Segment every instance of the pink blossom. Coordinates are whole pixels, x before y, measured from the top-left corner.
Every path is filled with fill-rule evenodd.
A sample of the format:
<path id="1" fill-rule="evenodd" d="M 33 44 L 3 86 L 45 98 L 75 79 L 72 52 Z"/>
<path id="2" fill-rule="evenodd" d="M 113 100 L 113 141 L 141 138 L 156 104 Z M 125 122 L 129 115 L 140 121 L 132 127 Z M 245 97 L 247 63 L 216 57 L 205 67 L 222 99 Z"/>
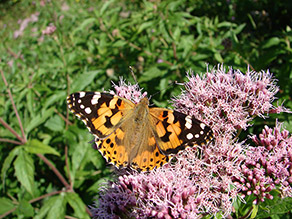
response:
<path id="1" fill-rule="evenodd" d="M 228 134 L 232 134 L 240 129 L 246 129 L 250 124 L 249 122 L 256 116 L 264 117 L 265 114 L 272 112 L 285 112 L 284 107 L 279 107 L 275 108 L 272 104 L 272 102 L 275 98 L 274 96 L 279 89 L 276 85 L 275 81 L 269 71 L 255 72 L 249 70 L 244 74 L 237 70 L 230 68 L 227 73 L 222 65 L 216 69 L 212 69 L 210 73 L 207 71 L 206 75 L 202 76 L 197 75 L 195 76 L 191 73 L 188 74 L 189 81 L 183 84 L 186 88 L 181 95 L 173 99 L 173 104 L 176 110 L 192 115 L 212 126 L 213 131 Z"/>
<path id="2" fill-rule="evenodd" d="M 56 27 L 51 23 L 50 22 L 49 26 L 46 27 L 46 29 L 42 31 L 42 34 L 45 35 L 50 35 L 54 33 L 56 29 Z"/>
<path id="3" fill-rule="evenodd" d="M 147 92 L 142 93 L 142 89 L 139 88 L 138 84 L 133 85 L 129 84 L 126 84 L 124 80 L 121 77 L 119 84 L 120 85 L 117 85 L 113 83 L 113 88 L 116 90 L 109 93 L 114 94 L 115 94 L 119 96 L 130 100 L 137 104 L 138 103 L 139 103 L 141 99 L 147 95 Z"/>
<path id="4" fill-rule="evenodd" d="M 181 95 L 172 100 L 176 110 L 192 115 L 208 124 L 213 130 L 215 134 L 215 139 L 207 145 L 198 147 L 190 148 L 173 155 L 174 159 L 162 167 L 149 172 L 138 172 L 134 170 L 122 171 L 117 181 L 113 183 L 111 187 L 105 188 L 92 211 L 96 218 L 117 218 L 121 216 L 137 218 L 200 218 L 207 213 L 211 216 L 221 214 L 224 218 L 231 213 L 234 200 L 239 196 L 244 197 L 250 195 L 256 195 L 255 203 L 274 198 L 269 192 L 275 188 L 280 188 L 284 196 L 291 196 L 291 171 L 290 163 L 292 155 L 290 134 L 285 130 L 280 132 L 278 124 L 274 130 L 266 127 L 258 137 L 252 137 L 257 147 L 246 146 L 243 142 L 238 142 L 234 135 L 240 129 L 245 129 L 252 124 L 248 123 L 256 116 L 264 117 L 267 113 L 289 111 L 281 107 L 273 107 L 272 102 L 278 89 L 272 76 L 269 72 L 252 72 L 248 69 L 246 74 L 231 69 L 226 73 L 222 65 L 203 76 L 188 74 L 188 82 L 184 83 L 185 89 Z M 110 92 L 131 100 L 137 104 L 146 94 L 138 86 L 126 84 L 122 79 L 118 85 L 114 85 L 114 90 Z M 131 201 L 126 202 L 124 198 Z"/>
<path id="5" fill-rule="evenodd" d="M 256 202 L 265 200 L 265 198 L 271 199 L 274 197 L 268 192 L 277 187 L 281 193 L 281 197 L 292 197 L 292 184 L 291 180 L 292 166 L 292 137 L 287 130 L 281 130 L 282 124 L 276 122 L 276 127 L 272 129 L 267 126 L 263 129 L 261 134 L 251 137 L 256 146 L 256 147 L 250 146 L 246 151 L 246 157 L 241 168 L 245 181 L 238 182 L 240 186 L 249 185 L 247 190 L 242 193 L 246 194 L 252 191 L 256 198 Z"/>
<path id="6" fill-rule="evenodd" d="M 23 20 L 19 20 L 18 22 L 20 25 L 20 26 L 19 30 L 14 31 L 14 37 L 15 39 L 19 37 L 20 36 L 22 36 L 24 30 L 25 30 L 29 23 L 34 23 L 38 21 L 39 12 L 35 12 L 37 13 L 32 14 L 30 17 Z"/>

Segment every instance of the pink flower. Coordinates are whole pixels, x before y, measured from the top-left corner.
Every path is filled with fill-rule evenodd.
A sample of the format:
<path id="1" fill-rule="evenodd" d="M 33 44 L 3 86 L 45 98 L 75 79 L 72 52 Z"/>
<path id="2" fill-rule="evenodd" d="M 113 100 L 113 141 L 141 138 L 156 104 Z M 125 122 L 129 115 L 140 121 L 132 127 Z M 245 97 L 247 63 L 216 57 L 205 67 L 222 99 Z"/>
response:
<path id="1" fill-rule="evenodd" d="M 173 155 L 174 159 L 166 165 L 150 172 L 137 172 L 133 170 L 124 174 L 120 174 L 119 179 L 101 193 L 96 206 L 92 211 L 96 218 L 115 218 L 119 217 L 148 218 L 201 218 L 204 214 L 215 215 L 221 214 L 224 218 L 231 213 L 233 201 L 239 196 L 254 195 L 258 197 L 254 202 L 262 201 L 266 198 L 272 199 L 274 197 L 268 193 L 278 186 L 286 196 L 292 193 L 288 184 L 292 182 L 290 165 L 292 156 L 291 145 L 291 140 L 287 131 L 280 132 L 278 125 L 274 131 L 267 127 L 259 137 L 252 138 L 260 147 L 248 147 L 237 141 L 234 136 L 239 129 L 245 129 L 252 124 L 248 123 L 256 116 L 264 117 L 266 113 L 289 111 L 281 107 L 273 107 L 272 102 L 278 89 L 272 76 L 269 72 L 262 72 L 258 73 L 247 70 L 246 74 L 231 69 L 226 73 L 222 65 L 203 76 L 188 74 L 189 81 L 183 84 L 186 89 L 180 96 L 173 99 L 173 104 L 177 110 L 195 117 L 207 123 L 213 130 L 215 134 L 214 141 L 205 146 L 190 148 Z M 110 92 L 138 103 L 147 93 L 142 93 L 138 85 L 127 85 L 122 79 L 119 85 L 114 85 L 115 92 Z M 132 201 L 125 202 L 124 197 Z M 119 208 L 118 211 L 111 210 Z"/>
<path id="2" fill-rule="evenodd" d="M 51 23 L 50 22 L 49 26 L 47 26 L 45 30 L 42 31 L 42 34 L 45 35 L 49 35 L 53 34 L 56 30 L 56 27 Z"/>
<path id="3" fill-rule="evenodd" d="M 244 195 L 248 195 L 252 192 L 256 197 L 255 202 L 263 202 L 266 198 L 271 199 L 274 197 L 269 193 L 273 188 L 278 188 L 282 197 L 292 197 L 292 183 L 291 179 L 292 169 L 292 137 L 287 130 L 281 130 L 282 124 L 276 122 L 276 127 L 273 129 L 266 126 L 258 137 L 254 135 L 251 137 L 256 146 L 257 147 L 249 147 L 246 151 L 246 157 L 241 166 L 241 170 L 244 177 L 240 179 L 238 178 L 234 181 L 237 181 L 239 187 L 245 188 L 243 192 Z"/>
<path id="4" fill-rule="evenodd" d="M 213 69 L 205 75 L 200 77 L 199 75 L 188 74 L 189 81 L 184 84 L 186 90 L 179 96 L 173 99 L 173 104 L 178 111 L 195 116 L 197 118 L 212 126 L 213 131 L 220 133 L 233 134 L 240 129 L 245 129 L 250 126 L 249 122 L 256 116 L 264 117 L 264 114 L 272 112 L 285 112 L 284 107 L 279 107 L 275 108 L 272 104 L 278 89 L 272 76 L 269 71 L 265 72 L 263 71 L 258 73 L 249 70 L 244 74 L 237 70 L 229 69 L 227 73 L 223 67 L 219 65 L 217 69 Z"/>
<path id="5" fill-rule="evenodd" d="M 34 23 L 38 21 L 39 12 L 35 12 L 37 13 L 32 14 L 30 17 L 23 20 L 19 20 L 20 28 L 14 32 L 14 37 L 15 39 L 22 35 L 24 31 L 27 27 L 29 23 Z"/>
<path id="6" fill-rule="evenodd" d="M 147 96 L 147 92 L 144 92 L 142 95 L 142 89 L 139 88 L 138 84 L 133 85 L 129 84 L 127 85 L 123 79 L 121 77 L 119 84 L 120 85 L 117 85 L 113 83 L 113 86 L 115 90 L 110 92 L 111 94 L 115 94 L 119 96 L 130 100 L 137 104 L 138 103 L 139 103 L 142 98 L 146 96 Z"/>

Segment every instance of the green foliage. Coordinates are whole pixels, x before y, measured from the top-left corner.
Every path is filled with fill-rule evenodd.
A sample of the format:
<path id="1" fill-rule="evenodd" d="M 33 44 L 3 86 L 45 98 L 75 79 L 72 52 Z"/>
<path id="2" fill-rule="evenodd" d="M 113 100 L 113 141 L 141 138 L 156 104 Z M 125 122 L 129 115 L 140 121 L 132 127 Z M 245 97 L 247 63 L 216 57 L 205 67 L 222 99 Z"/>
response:
<path id="1" fill-rule="evenodd" d="M 174 81 L 183 82 L 186 77 L 185 72 L 191 69 L 196 73 L 206 72 L 206 62 L 213 66 L 220 63 L 244 70 L 249 66 L 257 71 L 269 69 L 275 74 L 281 88 L 279 95 L 280 102 L 291 97 L 292 60 L 290 44 L 292 40 L 291 28 L 287 25 L 281 28 L 274 24 L 282 20 L 280 9 L 276 18 L 268 21 L 273 24 L 265 31 L 256 32 L 258 27 L 263 27 L 267 18 L 262 15 L 262 20 L 256 12 L 261 12 L 266 4 L 248 3 L 254 6 L 251 12 L 243 2 L 249 1 L 208 1 L 177 1 L 71 1 L 7 1 L 0 4 L 1 15 L 0 24 L 0 70 L 4 73 L 8 86 L 0 79 L 0 118 L 8 124 L 1 123 L 0 130 L 1 146 L 0 150 L 2 186 L 1 184 L 0 215 L 15 218 L 64 218 L 64 215 L 79 218 L 89 218 L 86 207 L 92 204 L 100 185 L 107 179 L 112 177 L 112 172 L 106 165 L 100 154 L 87 143 L 93 139 L 85 127 L 69 113 L 66 104 L 66 96 L 70 93 L 82 90 L 107 90 L 111 88 L 111 81 L 117 82 L 120 76 L 135 83 L 128 66 L 133 67 L 137 81 L 149 95 L 161 92 L 151 99 L 157 106 L 169 106 L 167 99 L 179 92 L 180 88 Z M 255 215 L 256 218 L 268 217 L 266 209 L 274 215 L 287 213 L 291 207 L 291 200 L 276 200 L 272 200 L 265 206 L 260 205 Z M 17 20 L 31 19 L 18 37 L 14 34 L 21 28 Z M 291 115 L 279 117 L 291 132 Z M 51 23 L 57 28 L 50 36 L 42 33 Z M 239 210 L 243 207 L 238 205 L 237 216 L 240 217 L 249 211 Z M 16 106 L 14 110 L 12 100 L 9 96 L 10 89 Z M 292 101 L 287 101 L 286 106 L 292 108 Z M 285 3 L 281 2 L 279 8 L 285 8 Z M 262 128 L 262 120 L 256 124 Z M 9 128 L 17 132 L 17 137 Z M 32 19 L 33 14 L 38 19 Z"/>

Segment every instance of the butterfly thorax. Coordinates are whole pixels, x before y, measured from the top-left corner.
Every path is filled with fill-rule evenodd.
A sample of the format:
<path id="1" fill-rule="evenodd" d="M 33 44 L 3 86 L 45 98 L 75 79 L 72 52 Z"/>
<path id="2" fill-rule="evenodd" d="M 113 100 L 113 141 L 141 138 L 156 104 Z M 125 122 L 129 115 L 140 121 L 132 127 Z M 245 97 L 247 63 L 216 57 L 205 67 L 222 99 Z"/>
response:
<path id="1" fill-rule="evenodd" d="M 139 103 L 135 106 L 134 111 L 135 118 L 134 118 L 136 122 L 142 121 L 146 121 L 145 120 L 147 117 L 149 113 L 149 107 L 148 109 L 149 102 L 148 98 L 144 97 L 140 102 L 141 103 Z"/>

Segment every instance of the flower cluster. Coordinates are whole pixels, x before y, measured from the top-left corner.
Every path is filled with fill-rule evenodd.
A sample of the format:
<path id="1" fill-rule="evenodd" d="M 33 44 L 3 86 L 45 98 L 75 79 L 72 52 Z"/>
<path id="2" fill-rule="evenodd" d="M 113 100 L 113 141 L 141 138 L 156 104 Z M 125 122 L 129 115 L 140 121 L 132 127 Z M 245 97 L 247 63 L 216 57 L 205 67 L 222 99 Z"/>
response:
<path id="1" fill-rule="evenodd" d="M 124 80 L 122 79 L 120 79 L 119 85 L 117 85 L 113 83 L 113 87 L 115 90 L 116 91 L 111 91 L 110 93 L 130 100 L 136 104 L 140 102 L 141 99 L 147 95 L 147 92 L 142 93 L 142 89 L 139 88 L 138 84 L 133 85 L 129 84 L 126 84 Z"/>
<path id="2" fill-rule="evenodd" d="M 246 152 L 246 156 L 243 165 L 241 165 L 241 172 L 243 173 L 243 177 L 237 178 L 235 177 L 234 181 L 237 181 L 236 185 L 241 188 L 243 197 L 253 194 L 256 197 L 253 204 L 257 204 L 260 200 L 262 202 L 266 199 L 264 198 L 273 199 L 273 196 L 269 192 L 273 189 L 278 188 L 282 197 L 292 197 L 292 137 L 288 131 L 286 130 L 281 131 L 281 124 L 277 123 L 275 128 L 273 129 L 266 126 L 258 137 L 256 135 L 252 136 L 252 140 L 258 146 L 254 147 L 249 147 Z"/>
<path id="3" fill-rule="evenodd" d="M 16 30 L 13 35 L 15 39 L 23 35 L 24 30 L 26 29 L 29 23 L 33 23 L 37 22 L 39 18 L 38 18 L 40 13 L 38 12 L 35 13 L 30 16 L 30 17 L 23 20 L 19 20 L 18 22 L 20 25 L 20 26 L 19 30 Z"/>
<path id="4" fill-rule="evenodd" d="M 232 185 L 231 176 L 238 176 L 240 173 L 238 168 L 239 160 L 235 157 L 242 157 L 241 153 L 242 151 L 240 143 L 233 145 L 219 145 L 225 148 L 234 147 L 232 152 L 218 150 L 217 145 L 209 145 L 209 150 L 205 153 L 203 158 L 199 158 L 197 151 L 189 148 L 182 152 L 176 157 L 177 161 L 149 173 L 139 173 L 135 172 L 129 175 L 120 176 L 119 183 L 123 188 L 128 189 L 137 197 L 137 204 L 136 217 L 141 218 L 147 218 L 151 217 L 158 218 L 199 218 L 206 213 L 213 215 L 221 211 L 222 214 L 227 215 L 230 213 L 233 200 L 236 197 L 238 190 Z M 220 154 L 220 161 L 212 157 L 215 153 Z M 229 158 L 227 160 L 222 159 L 222 152 Z"/>
<path id="5" fill-rule="evenodd" d="M 135 207 L 136 205 L 136 199 L 130 191 L 120 185 L 116 183 L 117 184 L 113 184 L 108 188 L 99 192 L 99 202 L 98 207 L 96 206 L 91 207 L 91 211 L 93 215 L 93 218 L 116 219 L 120 218 L 120 216 L 124 216 L 126 218 L 130 218 L 135 215 L 133 214 L 135 213 L 131 213 L 130 207 Z"/>
<path id="6" fill-rule="evenodd" d="M 186 90 L 178 97 L 173 99 L 173 104 L 177 110 L 195 117 L 209 125 L 215 133 L 215 139 L 207 145 L 193 148 L 189 148 L 174 155 L 172 161 L 162 167 L 149 172 L 141 172 L 131 171 L 126 174 L 119 176 L 119 180 L 101 194 L 95 207 L 92 211 L 96 218 L 126 218 L 130 215 L 134 218 L 201 218 L 204 214 L 215 215 L 220 214 L 224 217 L 231 213 L 233 202 L 237 196 L 255 194 L 261 202 L 264 198 L 273 198 L 268 192 L 278 186 L 285 196 L 291 196 L 291 148 L 291 139 L 286 131 L 279 132 L 279 126 L 273 130 L 266 128 L 260 136 L 252 138 L 259 147 L 249 147 L 237 141 L 234 137 L 235 132 L 241 129 L 246 129 L 254 116 L 263 116 L 268 113 L 276 113 L 288 111 L 281 107 L 273 107 L 272 102 L 278 89 L 270 73 L 266 72 L 257 73 L 247 70 L 246 74 L 231 69 L 226 73 L 222 65 L 203 76 L 188 75 L 189 81 L 184 84 Z M 138 103 L 147 94 L 142 92 L 137 85 L 128 85 L 122 80 L 119 85 L 114 85 L 115 92 L 110 92 Z"/>
<path id="7" fill-rule="evenodd" d="M 212 126 L 212 129 L 216 132 L 231 134 L 235 132 L 239 129 L 245 129 L 249 126 L 249 122 L 256 116 L 263 116 L 268 113 L 272 112 L 283 112 L 284 110 L 281 106 L 275 109 L 272 104 L 278 89 L 272 76 L 269 72 L 254 72 L 249 70 L 244 74 L 239 71 L 240 70 L 234 71 L 231 67 L 227 73 L 222 65 L 216 69 L 212 69 L 210 73 L 209 71 L 203 76 L 189 74 L 188 77 L 189 81 L 184 84 L 186 89 L 179 97 L 173 99 L 173 105 L 177 110 L 194 116 Z"/>
<path id="8" fill-rule="evenodd" d="M 55 24 L 50 23 L 49 26 L 47 26 L 45 30 L 42 31 L 42 34 L 45 35 L 49 35 L 53 34 L 56 30 L 56 26 L 53 25 Z"/>

